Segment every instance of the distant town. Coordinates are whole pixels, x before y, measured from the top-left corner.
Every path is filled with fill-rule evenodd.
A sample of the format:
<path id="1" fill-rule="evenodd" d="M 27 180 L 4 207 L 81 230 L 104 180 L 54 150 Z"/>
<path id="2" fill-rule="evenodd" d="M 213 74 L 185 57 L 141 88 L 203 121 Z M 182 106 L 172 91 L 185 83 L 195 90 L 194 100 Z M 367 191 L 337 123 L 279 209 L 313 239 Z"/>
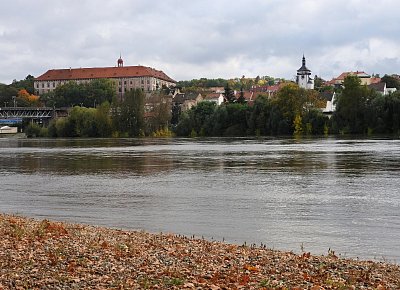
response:
<path id="1" fill-rule="evenodd" d="M 396 74 L 380 76 L 361 71 L 346 71 L 329 81 L 312 74 L 303 55 L 294 81 L 268 76 L 258 76 L 251 78 L 243 76 L 232 79 L 201 79 L 186 81 L 176 81 L 161 70 L 144 66 L 125 66 L 121 55 L 114 66 L 98 68 L 75 68 L 51 69 L 37 77 L 29 75 L 23 80 L 14 80 L 12 84 L 0 84 L 0 134 L 23 132 L 30 137 L 84 137 L 189 136 L 193 137 L 210 136 L 257 136 L 280 135 L 375 134 L 400 134 L 400 76 Z"/>

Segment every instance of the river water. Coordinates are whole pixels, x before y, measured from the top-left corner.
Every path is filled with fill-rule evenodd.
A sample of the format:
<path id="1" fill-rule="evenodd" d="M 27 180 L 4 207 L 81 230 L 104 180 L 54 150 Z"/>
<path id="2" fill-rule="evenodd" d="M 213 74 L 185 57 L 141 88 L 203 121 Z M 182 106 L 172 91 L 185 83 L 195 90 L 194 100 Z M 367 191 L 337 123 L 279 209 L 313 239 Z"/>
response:
<path id="1" fill-rule="evenodd" d="M 343 256 L 400 262 L 400 139 L 339 139 L 335 138 L 305 139 L 220 139 L 16 139 L 0 138 L 0 212 L 20 214 L 25 216 L 155 232 L 168 232 L 242 244 L 265 244 L 271 248 L 299 252 L 303 250 L 318 254 L 327 254 L 329 248 Z"/>

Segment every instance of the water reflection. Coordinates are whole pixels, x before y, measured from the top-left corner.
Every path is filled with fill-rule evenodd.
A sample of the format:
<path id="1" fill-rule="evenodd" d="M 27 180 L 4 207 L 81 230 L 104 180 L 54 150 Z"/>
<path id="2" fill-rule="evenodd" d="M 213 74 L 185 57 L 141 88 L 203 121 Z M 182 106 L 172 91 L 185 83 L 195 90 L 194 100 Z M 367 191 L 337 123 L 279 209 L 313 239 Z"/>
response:
<path id="1" fill-rule="evenodd" d="M 370 258 L 384 256 L 391 259 L 400 259 L 400 250 L 397 244 L 400 239 L 400 198 L 398 194 L 400 163 L 400 141 L 396 140 L 286 139 L 210 139 L 202 140 L 180 139 L 105 139 L 15 140 L 1 138 L 0 143 L 0 166 L 1 198 L 0 211 L 25 214 L 31 216 L 59 219 L 109 226 L 196 235 L 239 243 L 265 243 L 271 247 L 297 251 L 302 243 L 306 250 L 324 254 L 330 247 L 341 253 Z"/>

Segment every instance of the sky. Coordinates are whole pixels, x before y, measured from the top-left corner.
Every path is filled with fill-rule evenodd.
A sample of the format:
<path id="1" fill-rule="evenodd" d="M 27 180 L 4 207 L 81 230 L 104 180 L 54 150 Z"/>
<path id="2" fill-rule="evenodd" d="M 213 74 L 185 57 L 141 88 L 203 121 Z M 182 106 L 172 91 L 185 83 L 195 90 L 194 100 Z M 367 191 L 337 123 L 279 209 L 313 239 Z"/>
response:
<path id="1" fill-rule="evenodd" d="M 270 76 L 293 80 L 304 53 L 308 68 L 315 74 L 329 80 L 345 71 L 364 71 L 370 74 L 400 74 L 400 0 L 394 0 L 233 0 L 89 0 L 1 0 L 0 5 L 0 83 L 10 84 L 13 79 L 20 80 L 30 74 L 37 77 L 50 69 L 90 67 L 106 67 L 115 66 L 121 53 L 125 65 L 143 65 L 161 70 L 176 81 L 203 78 L 222 78 Z"/>

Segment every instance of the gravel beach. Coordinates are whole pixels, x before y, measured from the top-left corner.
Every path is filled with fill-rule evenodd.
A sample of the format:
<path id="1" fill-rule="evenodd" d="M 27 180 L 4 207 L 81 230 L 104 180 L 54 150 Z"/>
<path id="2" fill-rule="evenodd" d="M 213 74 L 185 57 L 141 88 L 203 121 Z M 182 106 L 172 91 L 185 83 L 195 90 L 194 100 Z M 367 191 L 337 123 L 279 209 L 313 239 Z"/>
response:
<path id="1" fill-rule="evenodd" d="M 333 251 L 324 256 L 315 256 L 309 253 L 298 254 L 273 250 L 261 246 L 237 245 L 169 234 L 152 234 L 144 232 L 129 231 L 27 218 L 0 214 L 0 289 L 196 289 L 400 289 L 400 266 L 391 263 L 338 258 Z"/>

